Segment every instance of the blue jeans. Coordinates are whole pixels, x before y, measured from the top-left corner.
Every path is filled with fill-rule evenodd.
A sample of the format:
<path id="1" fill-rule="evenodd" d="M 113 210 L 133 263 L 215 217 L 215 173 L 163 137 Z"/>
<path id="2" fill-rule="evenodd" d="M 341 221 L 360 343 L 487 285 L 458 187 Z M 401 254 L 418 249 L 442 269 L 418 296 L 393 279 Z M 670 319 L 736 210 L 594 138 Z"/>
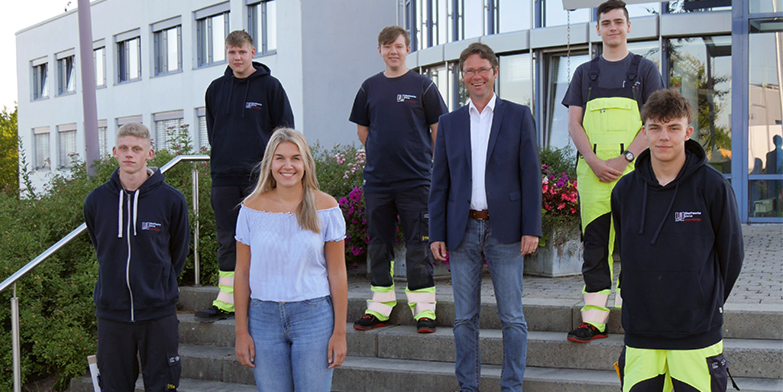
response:
<path id="1" fill-rule="evenodd" d="M 520 249 L 520 242 L 509 244 L 501 244 L 491 234 L 488 220 L 469 219 L 463 240 L 457 248 L 449 251 L 450 263 L 456 312 L 453 331 L 455 336 L 456 354 L 456 375 L 460 385 L 460 391 L 479 391 L 481 359 L 479 340 L 480 292 L 483 266 L 485 258 L 489 268 L 496 298 L 499 317 L 502 323 L 504 357 L 501 378 L 501 387 L 503 391 L 522 391 L 522 382 L 525 369 L 527 344 L 527 325 L 523 314 L 522 299 L 523 260 Z"/>
<path id="2" fill-rule="evenodd" d="M 248 327 L 255 346 L 254 375 L 258 391 L 283 392 L 296 390 L 305 392 L 316 391 L 330 392 L 333 370 L 328 368 L 327 352 L 329 340 L 332 336 L 334 325 L 334 317 L 331 298 L 327 296 L 296 302 L 275 302 L 251 300 L 248 313 Z"/>

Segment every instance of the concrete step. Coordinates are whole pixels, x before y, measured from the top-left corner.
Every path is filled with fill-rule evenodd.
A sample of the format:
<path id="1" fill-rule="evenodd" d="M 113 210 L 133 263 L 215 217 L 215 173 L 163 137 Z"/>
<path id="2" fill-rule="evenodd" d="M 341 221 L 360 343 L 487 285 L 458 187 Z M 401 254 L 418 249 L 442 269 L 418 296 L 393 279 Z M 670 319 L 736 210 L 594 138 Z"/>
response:
<path id="1" fill-rule="evenodd" d="M 231 383 L 216 381 L 197 380 L 184 378 L 180 382 L 178 392 L 256 392 L 256 385 L 248 385 Z M 93 392 L 94 390 L 90 377 L 78 377 L 71 380 L 69 392 Z M 140 377 L 136 384 L 134 392 L 144 392 L 143 380 Z"/>
<path id="2" fill-rule="evenodd" d="M 455 361 L 455 349 L 452 328 L 440 326 L 435 334 L 417 334 L 414 326 L 391 326 L 369 331 L 358 331 L 352 328 L 352 323 L 347 323 L 348 355 L 355 356 L 432 361 Z M 623 335 L 610 334 L 609 338 L 594 341 L 588 344 L 580 344 L 567 341 L 564 332 L 529 331 L 528 339 L 527 366 L 592 370 L 602 370 L 616 361 L 623 346 Z M 724 350 L 731 364 L 732 374 L 739 377 L 783 378 L 783 340 L 724 339 Z M 190 345 L 207 345 L 228 348 L 234 347 L 234 320 L 222 320 L 212 323 L 201 323 L 194 320 L 192 313 L 180 313 L 180 342 Z M 498 329 L 481 329 L 480 336 L 483 364 L 502 365 L 502 332 Z"/>
<path id="3" fill-rule="evenodd" d="M 750 339 L 783 340 L 783 310 L 780 306 L 751 304 L 730 304 L 725 305 L 724 322 L 724 337 L 735 339 Z M 581 321 L 580 311 L 581 301 L 575 300 L 524 298 L 524 309 L 529 331 L 567 332 L 578 326 Z M 209 307 L 217 294 L 217 288 L 212 286 L 180 287 L 180 303 L 184 311 L 195 311 Z M 484 298 L 481 308 L 480 329 L 501 329 L 501 323 L 497 314 L 497 305 L 489 298 Z M 452 327 L 455 315 L 453 298 L 446 297 L 439 299 L 436 313 L 438 326 Z M 391 314 L 390 323 L 394 325 L 415 325 L 403 294 L 398 294 L 398 304 Z M 360 294 L 353 291 L 349 293 L 348 318 L 351 322 L 361 317 L 366 307 L 366 298 Z M 609 334 L 622 334 L 619 309 L 612 309 L 608 325 Z"/>
<path id="4" fill-rule="evenodd" d="M 374 390 L 389 392 L 424 392 L 453 391 L 459 389 L 458 383 L 454 374 L 454 364 L 450 362 L 434 361 L 422 361 L 359 357 L 348 357 L 342 367 L 335 370 L 332 390 L 345 392 Z M 538 392 L 616 392 L 621 387 L 616 373 L 612 370 L 586 370 L 543 368 L 527 366 L 523 384 L 525 391 Z M 743 392 L 778 392 L 783 390 L 783 380 L 758 379 L 737 377 L 735 380 Z M 500 390 L 500 366 L 485 364 L 482 368 L 482 376 L 480 386 L 481 390 Z"/>

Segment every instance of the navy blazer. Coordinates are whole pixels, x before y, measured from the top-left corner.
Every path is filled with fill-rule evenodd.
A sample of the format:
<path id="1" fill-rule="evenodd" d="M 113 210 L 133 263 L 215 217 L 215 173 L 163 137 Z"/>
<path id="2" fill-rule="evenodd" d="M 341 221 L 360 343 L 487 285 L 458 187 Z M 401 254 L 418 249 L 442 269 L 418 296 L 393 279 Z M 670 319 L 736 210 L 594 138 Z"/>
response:
<path id="1" fill-rule="evenodd" d="M 523 235 L 541 237 L 542 180 L 540 160 L 533 117 L 528 107 L 497 98 L 488 144 L 485 183 L 491 233 L 501 243 L 509 244 L 520 241 Z M 450 113 L 442 115 L 439 120 L 434 157 L 433 171 L 429 202 L 429 242 L 445 241 L 448 249 L 453 249 L 459 246 L 466 231 L 472 186 L 472 170 L 469 104 Z"/>

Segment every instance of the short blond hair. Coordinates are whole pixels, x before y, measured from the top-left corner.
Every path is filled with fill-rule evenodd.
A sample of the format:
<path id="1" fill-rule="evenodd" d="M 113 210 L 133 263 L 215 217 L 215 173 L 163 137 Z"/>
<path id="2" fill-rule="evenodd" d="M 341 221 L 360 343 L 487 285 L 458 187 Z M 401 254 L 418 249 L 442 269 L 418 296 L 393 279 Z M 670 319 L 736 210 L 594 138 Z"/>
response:
<path id="1" fill-rule="evenodd" d="M 132 136 L 152 142 L 151 141 L 151 135 L 149 129 L 144 125 L 140 123 L 135 122 L 131 122 L 123 125 L 118 129 L 117 138 L 118 139 L 125 136 Z"/>

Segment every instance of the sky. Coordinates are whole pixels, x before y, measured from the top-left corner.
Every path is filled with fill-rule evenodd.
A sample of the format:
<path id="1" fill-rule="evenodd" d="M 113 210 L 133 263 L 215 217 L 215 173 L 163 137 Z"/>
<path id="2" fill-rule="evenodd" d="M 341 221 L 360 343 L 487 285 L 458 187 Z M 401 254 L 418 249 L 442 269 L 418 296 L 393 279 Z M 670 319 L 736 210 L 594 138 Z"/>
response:
<path id="1" fill-rule="evenodd" d="M 3 55 L 3 59 L 0 63 L 0 111 L 4 106 L 11 110 L 19 99 L 17 95 L 16 48 L 16 32 L 65 12 L 65 8 L 75 10 L 78 0 L 0 0 L 0 15 L 7 15 L 0 25 L 0 51 Z"/>

